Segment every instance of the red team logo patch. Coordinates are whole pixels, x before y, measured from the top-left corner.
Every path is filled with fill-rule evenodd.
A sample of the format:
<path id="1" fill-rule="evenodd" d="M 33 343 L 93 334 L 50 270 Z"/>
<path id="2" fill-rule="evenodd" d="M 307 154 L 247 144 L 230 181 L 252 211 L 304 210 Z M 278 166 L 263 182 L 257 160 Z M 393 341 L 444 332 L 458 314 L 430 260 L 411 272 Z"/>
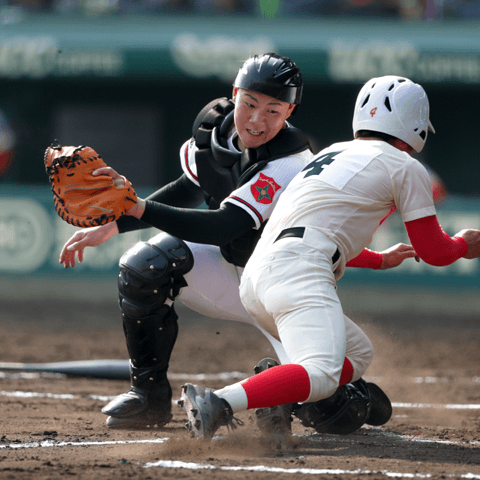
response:
<path id="1" fill-rule="evenodd" d="M 261 173 L 258 179 L 251 187 L 251 192 L 253 196 L 258 203 L 265 204 L 272 204 L 275 193 L 282 187 L 277 184 L 273 178 L 267 176 Z"/>

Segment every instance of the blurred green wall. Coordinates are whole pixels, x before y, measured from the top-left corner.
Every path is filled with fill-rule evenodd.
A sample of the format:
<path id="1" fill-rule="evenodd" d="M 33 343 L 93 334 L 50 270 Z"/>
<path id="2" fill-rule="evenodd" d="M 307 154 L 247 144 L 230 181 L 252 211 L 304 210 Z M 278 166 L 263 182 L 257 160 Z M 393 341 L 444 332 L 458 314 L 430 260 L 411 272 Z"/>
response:
<path id="1" fill-rule="evenodd" d="M 0 30 L 0 107 L 7 115 L 16 134 L 15 158 L 10 167 L 0 175 L 0 183 L 46 184 L 42 160 L 45 148 L 56 138 L 64 144 L 89 144 L 98 150 L 108 163 L 125 175 L 136 185 L 154 188 L 176 178 L 181 173 L 178 151 L 183 142 L 189 138 L 193 121 L 199 110 L 214 97 L 230 96 L 232 80 L 242 61 L 252 54 L 272 51 L 292 57 L 303 70 L 305 82 L 303 103 L 292 123 L 307 132 L 317 150 L 333 142 L 351 138 L 351 118 L 356 95 L 363 82 L 373 76 L 388 74 L 406 75 L 425 86 L 431 102 L 431 119 L 437 131 L 429 139 L 420 159 L 430 165 L 444 181 L 451 193 L 462 195 L 480 195 L 480 169 L 477 165 L 476 137 L 478 128 L 477 111 L 480 104 L 480 25 L 467 23 L 447 25 L 388 21 L 358 22 L 323 20 L 261 20 L 237 18 L 207 19 L 183 17 L 75 19 L 46 16 L 27 19 L 19 24 L 2 26 Z"/>

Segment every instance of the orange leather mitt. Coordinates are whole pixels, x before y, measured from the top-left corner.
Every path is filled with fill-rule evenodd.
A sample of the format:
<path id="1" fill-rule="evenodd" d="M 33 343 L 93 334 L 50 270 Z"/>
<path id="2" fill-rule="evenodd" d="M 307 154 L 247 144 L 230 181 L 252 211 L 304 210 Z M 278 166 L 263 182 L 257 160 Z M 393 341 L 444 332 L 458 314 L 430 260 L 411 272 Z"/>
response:
<path id="1" fill-rule="evenodd" d="M 125 179 L 125 186 L 117 187 L 113 179 L 107 175 L 92 176 L 92 172 L 102 167 L 107 167 L 100 155 L 93 149 L 87 146 L 69 146 L 63 147 L 57 142 L 46 149 L 44 157 L 45 169 L 51 183 L 55 208 L 60 217 L 65 221 L 75 226 L 84 227 L 92 227 L 112 222 L 121 216 L 137 202 L 137 195 L 130 182 Z"/>

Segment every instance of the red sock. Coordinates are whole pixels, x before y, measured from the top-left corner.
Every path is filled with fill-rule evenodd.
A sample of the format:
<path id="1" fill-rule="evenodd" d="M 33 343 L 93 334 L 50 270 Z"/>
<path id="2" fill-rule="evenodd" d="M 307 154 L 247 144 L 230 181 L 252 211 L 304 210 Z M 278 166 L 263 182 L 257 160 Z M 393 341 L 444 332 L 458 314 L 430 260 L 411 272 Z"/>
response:
<path id="1" fill-rule="evenodd" d="M 243 381 L 242 385 L 247 395 L 248 401 L 248 409 L 257 408 L 262 408 L 277 405 L 300 402 L 304 402 L 310 394 L 310 382 L 307 371 L 301 365 L 295 364 L 289 364 L 285 365 L 279 365 L 268 369 Z M 353 367 L 348 358 L 345 358 L 344 364 L 341 375 L 339 385 L 343 385 L 350 382 L 353 375 Z"/>
<path id="2" fill-rule="evenodd" d="M 247 395 L 248 401 L 248 409 L 265 407 L 305 401 L 310 394 L 310 382 L 307 371 L 301 365 L 295 364 L 288 364 L 286 365 L 279 365 L 268 369 L 243 381 L 242 385 Z"/>
<path id="3" fill-rule="evenodd" d="M 351 363 L 348 358 L 345 358 L 345 359 L 340 379 L 339 384 L 340 386 L 346 384 L 350 382 L 353 376 L 353 367 Z"/>

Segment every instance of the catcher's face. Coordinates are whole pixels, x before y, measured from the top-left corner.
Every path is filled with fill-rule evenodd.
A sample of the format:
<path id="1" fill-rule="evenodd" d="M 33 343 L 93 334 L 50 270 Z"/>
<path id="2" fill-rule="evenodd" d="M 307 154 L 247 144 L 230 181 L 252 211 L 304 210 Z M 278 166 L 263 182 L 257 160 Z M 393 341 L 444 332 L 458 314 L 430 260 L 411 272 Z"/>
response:
<path id="1" fill-rule="evenodd" d="M 295 106 L 286 102 L 279 100 L 264 94 L 242 89 L 234 88 L 233 93 L 233 100 L 235 103 L 235 112 L 234 117 L 236 130 L 243 145 L 248 148 L 257 148 L 274 138 L 280 130 L 284 128 L 286 119 L 290 116 Z"/>

